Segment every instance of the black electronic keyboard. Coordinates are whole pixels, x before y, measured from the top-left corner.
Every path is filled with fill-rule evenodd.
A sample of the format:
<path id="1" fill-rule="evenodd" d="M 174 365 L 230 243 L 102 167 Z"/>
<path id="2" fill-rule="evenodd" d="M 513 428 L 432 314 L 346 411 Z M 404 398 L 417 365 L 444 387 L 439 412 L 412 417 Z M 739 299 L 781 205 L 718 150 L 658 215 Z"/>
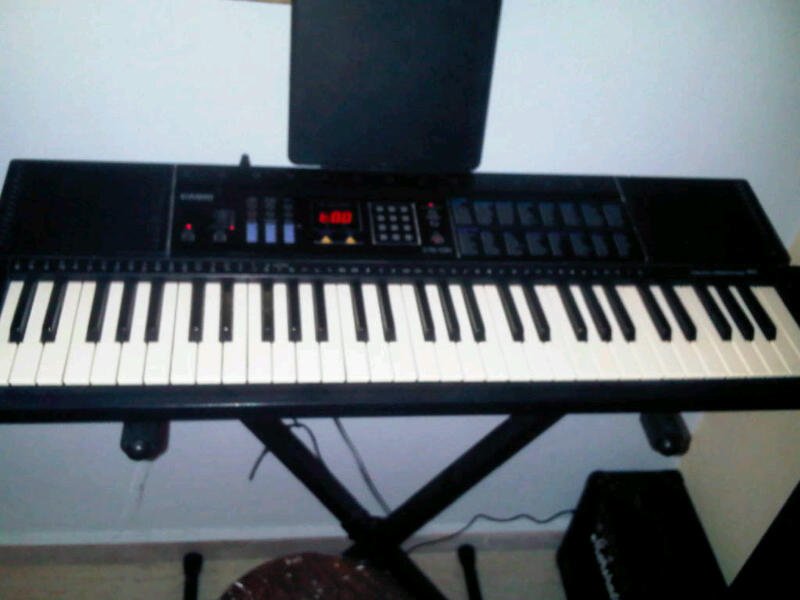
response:
<path id="1" fill-rule="evenodd" d="M 800 345 L 798 275 L 746 181 L 732 180 L 472 174 L 430 176 L 268 168 L 27 161 L 14 161 L 8 170 L 0 207 L 0 264 L 4 281 L 0 321 L 0 420 L 238 417 L 266 410 L 278 415 L 488 413 L 527 411 L 695 410 L 800 407 Z"/>

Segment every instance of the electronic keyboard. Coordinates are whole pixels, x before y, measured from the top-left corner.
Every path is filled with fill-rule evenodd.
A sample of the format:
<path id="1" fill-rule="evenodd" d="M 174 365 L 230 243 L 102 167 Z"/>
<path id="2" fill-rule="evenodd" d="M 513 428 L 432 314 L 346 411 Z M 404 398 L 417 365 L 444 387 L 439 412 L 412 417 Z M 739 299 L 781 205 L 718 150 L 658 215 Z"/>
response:
<path id="1" fill-rule="evenodd" d="M 800 407 L 800 345 L 798 275 L 747 182 L 738 180 L 472 174 L 435 175 L 330 172 L 311 169 L 36 161 L 11 162 L 0 204 L 0 264 L 3 280 L 0 313 L 0 421 L 27 421 L 156 418 L 241 417 L 266 411 L 280 415 L 378 415 L 564 411 L 764 409 Z"/>

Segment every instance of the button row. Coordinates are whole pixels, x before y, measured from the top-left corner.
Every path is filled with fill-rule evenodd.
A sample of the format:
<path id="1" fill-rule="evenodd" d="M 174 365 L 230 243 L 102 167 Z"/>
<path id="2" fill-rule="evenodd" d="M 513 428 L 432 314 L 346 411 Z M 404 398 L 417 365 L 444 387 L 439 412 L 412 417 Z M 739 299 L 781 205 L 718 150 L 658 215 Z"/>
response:
<path id="1" fill-rule="evenodd" d="M 556 228 L 625 228 L 625 221 L 620 203 L 614 202 L 592 201 L 559 201 L 499 200 L 455 198 L 450 201 L 455 226 L 507 227 L 514 226 Z"/>
<path id="2" fill-rule="evenodd" d="M 537 259 L 557 258 L 594 259 L 627 259 L 631 257 L 633 249 L 629 235 L 624 232 L 587 234 L 582 232 L 567 233 L 534 231 L 530 232 L 505 231 L 501 232 L 486 230 L 480 231 L 461 228 L 457 233 L 461 255 L 466 257 L 481 256 L 533 257 Z"/>

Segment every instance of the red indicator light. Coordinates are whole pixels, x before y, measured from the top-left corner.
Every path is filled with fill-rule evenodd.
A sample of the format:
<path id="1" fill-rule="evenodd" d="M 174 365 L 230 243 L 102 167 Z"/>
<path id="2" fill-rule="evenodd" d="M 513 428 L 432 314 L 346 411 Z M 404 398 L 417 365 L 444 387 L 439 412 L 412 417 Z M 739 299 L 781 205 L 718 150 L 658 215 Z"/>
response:
<path id="1" fill-rule="evenodd" d="M 186 223 L 185 226 L 185 230 L 187 230 L 191 231 L 193 228 L 192 224 L 190 223 Z"/>
<path id="2" fill-rule="evenodd" d="M 335 224 L 339 224 L 346 225 L 351 224 L 353 219 L 353 215 L 352 211 L 335 210 L 331 214 L 331 222 Z"/>
<path id="3" fill-rule="evenodd" d="M 429 201 L 427 204 L 427 207 L 430 208 L 434 208 L 434 202 Z"/>
<path id="4" fill-rule="evenodd" d="M 350 225 L 353 221 L 353 210 L 331 210 L 329 211 L 319 211 L 317 215 L 317 221 L 319 224 L 342 225 Z"/>
<path id="5" fill-rule="evenodd" d="M 230 230 L 228 231 L 233 231 L 235 230 L 235 226 L 233 225 L 229 225 L 228 229 Z"/>

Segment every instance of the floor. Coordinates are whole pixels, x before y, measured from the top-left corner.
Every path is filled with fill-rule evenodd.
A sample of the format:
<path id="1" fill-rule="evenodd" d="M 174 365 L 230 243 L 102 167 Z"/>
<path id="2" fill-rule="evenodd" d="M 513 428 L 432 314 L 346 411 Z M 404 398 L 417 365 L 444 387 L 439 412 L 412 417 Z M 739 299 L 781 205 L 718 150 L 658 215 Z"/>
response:
<path id="1" fill-rule="evenodd" d="M 151 559 L 138 555 L 135 560 L 122 561 L 111 553 L 104 555 L 96 552 L 81 556 L 62 551 L 49 561 L 39 549 L 34 559 L 7 560 L 6 552 L 0 559 L 0 597 L 4 600 L 31 600 L 44 599 L 77 600 L 112 599 L 116 600 L 165 599 L 181 599 L 183 591 L 183 575 L 179 551 L 172 560 L 159 552 Z M 565 600 L 555 560 L 555 547 L 535 547 L 528 549 L 478 549 L 477 561 L 481 586 L 485 600 L 533 598 L 537 600 Z M 206 558 L 200 580 L 200 599 L 209 600 L 218 598 L 229 584 L 265 559 L 252 557 L 224 558 L 219 551 L 212 551 Z M 442 551 L 419 551 L 413 555 L 414 560 L 451 600 L 467 599 L 461 568 L 454 550 Z"/>

